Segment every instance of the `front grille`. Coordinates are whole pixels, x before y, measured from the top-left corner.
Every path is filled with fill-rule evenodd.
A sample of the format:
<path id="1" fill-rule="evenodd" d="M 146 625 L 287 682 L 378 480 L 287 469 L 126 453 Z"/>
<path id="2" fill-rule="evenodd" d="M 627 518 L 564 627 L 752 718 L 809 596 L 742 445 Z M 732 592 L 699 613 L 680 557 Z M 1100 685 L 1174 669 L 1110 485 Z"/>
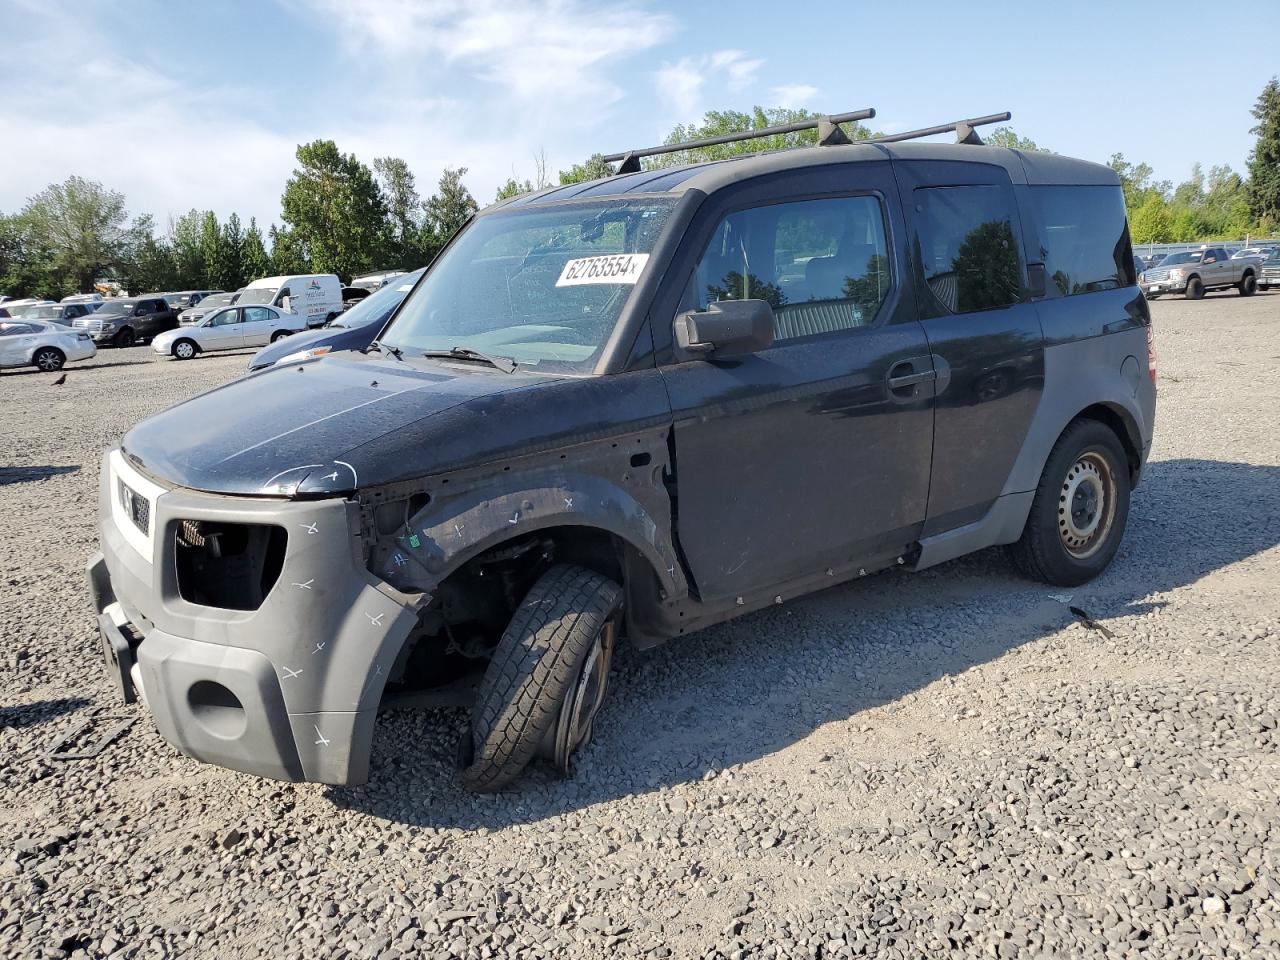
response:
<path id="1" fill-rule="evenodd" d="M 1145 279 L 1147 282 L 1162 281 L 1167 279 L 1170 271 L 1167 269 L 1153 269 L 1145 272 Z"/>
<path id="2" fill-rule="evenodd" d="M 123 480 L 118 480 L 118 491 L 120 502 L 126 515 L 137 528 L 145 535 L 149 535 L 150 515 L 150 504 L 147 498 L 137 493 L 127 486 Z"/>

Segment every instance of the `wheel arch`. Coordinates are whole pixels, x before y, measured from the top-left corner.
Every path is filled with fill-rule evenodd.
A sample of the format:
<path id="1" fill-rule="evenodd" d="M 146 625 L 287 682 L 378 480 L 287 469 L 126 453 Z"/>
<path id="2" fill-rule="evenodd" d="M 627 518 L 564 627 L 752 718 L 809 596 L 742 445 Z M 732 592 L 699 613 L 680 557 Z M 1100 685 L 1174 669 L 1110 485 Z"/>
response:
<path id="1" fill-rule="evenodd" d="M 1116 435 L 1125 451 L 1129 467 L 1131 484 L 1135 485 L 1138 481 L 1142 459 L 1142 446 L 1141 433 L 1132 413 L 1121 405 L 1107 402 L 1093 404 L 1080 411 L 1063 428 L 1063 432 L 1076 420 L 1088 419 L 1098 421 L 1109 427 Z"/>

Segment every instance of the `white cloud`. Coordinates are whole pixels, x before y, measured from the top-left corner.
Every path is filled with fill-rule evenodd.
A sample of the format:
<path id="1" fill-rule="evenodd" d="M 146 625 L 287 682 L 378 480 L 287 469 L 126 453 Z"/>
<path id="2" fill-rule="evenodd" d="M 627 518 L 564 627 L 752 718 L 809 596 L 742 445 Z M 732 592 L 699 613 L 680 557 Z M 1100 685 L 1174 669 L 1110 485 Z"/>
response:
<path id="1" fill-rule="evenodd" d="M 622 58 L 650 48 L 669 37 L 673 29 L 672 19 L 634 3 L 607 3 L 596 0 L 532 0 L 518 4 L 505 0 L 292 0 L 292 4 L 312 10 L 331 25 L 347 47 L 362 51 L 372 48 L 388 58 L 393 70 L 442 61 L 451 67 L 497 85 L 504 91 L 529 102 L 544 97 L 613 101 L 623 95 L 607 68 Z"/>
<path id="2" fill-rule="evenodd" d="M 804 84 L 789 84 L 775 87 L 770 90 L 773 105 L 791 109 L 804 108 L 812 108 L 812 101 L 819 91 L 815 86 Z"/>
<path id="3" fill-rule="evenodd" d="M 743 51 L 728 49 L 706 55 L 682 57 L 674 63 L 664 63 L 654 76 L 660 97 L 679 115 L 688 118 L 697 114 L 702 104 L 702 92 L 709 82 L 718 82 L 728 92 L 739 92 L 752 84 L 763 60 L 749 58 Z"/>

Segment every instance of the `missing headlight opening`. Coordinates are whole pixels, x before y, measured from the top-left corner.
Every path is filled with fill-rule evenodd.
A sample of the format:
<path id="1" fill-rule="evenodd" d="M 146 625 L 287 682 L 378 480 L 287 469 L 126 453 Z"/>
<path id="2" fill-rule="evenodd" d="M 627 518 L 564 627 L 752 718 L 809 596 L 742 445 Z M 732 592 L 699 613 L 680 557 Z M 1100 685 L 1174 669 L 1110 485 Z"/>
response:
<path id="1" fill-rule="evenodd" d="M 174 525 L 177 582 L 182 599 L 194 604 L 234 610 L 257 610 L 277 581 L 283 564 L 287 535 L 283 528 L 272 525 L 183 520 Z"/>

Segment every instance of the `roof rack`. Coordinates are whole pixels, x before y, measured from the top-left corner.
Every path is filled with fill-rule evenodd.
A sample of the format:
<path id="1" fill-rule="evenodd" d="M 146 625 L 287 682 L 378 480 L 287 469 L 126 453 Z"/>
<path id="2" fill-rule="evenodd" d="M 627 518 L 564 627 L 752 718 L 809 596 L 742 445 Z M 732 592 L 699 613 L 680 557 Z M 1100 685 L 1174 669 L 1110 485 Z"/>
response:
<path id="1" fill-rule="evenodd" d="M 602 158 L 607 162 L 621 162 L 616 174 L 640 172 L 640 158 L 746 140 L 813 129 L 819 129 L 819 144 L 851 143 L 838 124 L 874 118 L 877 112 L 872 107 L 860 110 L 827 116 L 817 117 L 791 123 L 726 134 L 673 144 L 668 144 L 607 155 Z"/>
<path id="2" fill-rule="evenodd" d="M 1011 113 L 1007 111 L 1002 113 L 948 123 L 906 132 L 875 137 L 863 142 L 897 142 L 930 136 L 954 131 L 957 136 L 956 143 L 981 145 L 983 142 L 974 129 L 979 126 L 1005 122 L 1011 119 Z"/>
<path id="3" fill-rule="evenodd" d="M 614 175 L 641 172 L 640 158 L 817 128 L 819 146 L 844 145 L 852 142 L 839 125 L 873 118 L 877 115 L 874 107 L 860 110 L 808 119 L 791 123 L 749 130 L 682 142 L 626 151 L 603 156 L 603 160 L 610 163 L 621 162 Z M 975 127 L 1009 121 L 1012 113 L 1006 112 L 988 115 L 890 135 L 884 135 L 859 141 L 863 143 L 881 143 L 905 141 L 955 131 L 957 143 L 981 146 L 983 142 Z"/>

